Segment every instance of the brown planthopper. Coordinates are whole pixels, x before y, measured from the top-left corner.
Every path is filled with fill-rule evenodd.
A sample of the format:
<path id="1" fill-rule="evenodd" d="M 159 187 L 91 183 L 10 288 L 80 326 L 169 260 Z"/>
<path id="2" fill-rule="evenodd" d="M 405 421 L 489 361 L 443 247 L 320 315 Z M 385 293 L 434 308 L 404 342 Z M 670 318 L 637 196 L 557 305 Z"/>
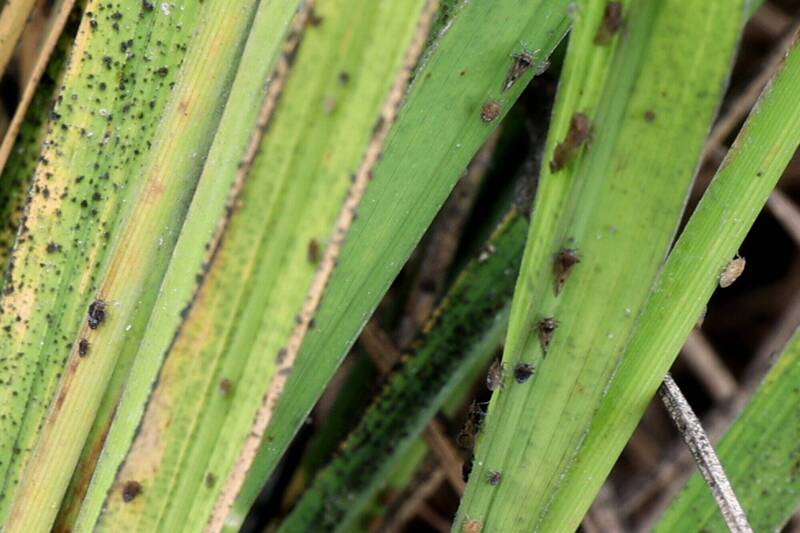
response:
<path id="1" fill-rule="evenodd" d="M 503 91 L 510 89 L 526 72 L 532 68 L 536 58 L 537 53 L 525 49 L 522 53 L 512 55 L 513 63 L 506 79 L 503 85 Z"/>
<path id="2" fill-rule="evenodd" d="M 537 325 L 537 329 L 542 351 L 546 354 L 548 350 L 552 337 L 559 324 L 560 323 L 551 317 L 541 319 Z"/>
<path id="3" fill-rule="evenodd" d="M 488 371 L 486 381 L 487 388 L 492 391 L 504 388 L 504 368 L 503 364 L 499 359 L 495 359 Z"/>
<path id="4" fill-rule="evenodd" d="M 563 142 L 559 143 L 554 150 L 553 158 L 549 164 L 551 172 L 558 172 L 574 157 L 577 152 L 591 137 L 591 125 L 588 117 L 586 114 L 578 112 L 573 114 L 568 132 Z"/>
<path id="5" fill-rule="evenodd" d="M 559 295 L 574 266 L 580 262 L 580 257 L 575 249 L 567 248 L 562 248 L 557 254 L 554 262 L 555 294 Z"/>
<path id="6" fill-rule="evenodd" d="M 610 43 L 613 38 L 619 31 L 622 27 L 623 23 L 623 7 L 622 2 L 616 1 L 607 2 L 603 17 L 597 31 L 594 42 L 599 45 L 606 45 Z"/>
<path id="7" fill-rule="evenodd" d="M 484 419 L 486 414 L 477 401 L 473 401 L 470 407 L 467 418 L 463 426 L 456 439 L 457 444 L 462 448 L 466 449 L 470 449 L 474 446 L 475 438 L 482 428 Z"/>

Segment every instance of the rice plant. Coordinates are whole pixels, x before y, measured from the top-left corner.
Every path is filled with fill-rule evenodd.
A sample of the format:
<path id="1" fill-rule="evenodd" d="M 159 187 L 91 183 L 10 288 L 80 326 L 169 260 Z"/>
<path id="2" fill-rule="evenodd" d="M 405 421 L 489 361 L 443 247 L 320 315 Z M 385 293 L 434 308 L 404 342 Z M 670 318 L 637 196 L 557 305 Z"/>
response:
<path id="1" fill-rule="evenodd" d="M 204 1 L 14 0 L 0 5 L 0 257 L 4 270 L 0 308 L 0 531 L 535 531 L 763 531 L 785 528 L 800 505 L 797 439 L 797 252 L 800 222 L 792 187 L 800 135 L 800 11 L 789 2 L 744 0 L 208 0 Z"/>

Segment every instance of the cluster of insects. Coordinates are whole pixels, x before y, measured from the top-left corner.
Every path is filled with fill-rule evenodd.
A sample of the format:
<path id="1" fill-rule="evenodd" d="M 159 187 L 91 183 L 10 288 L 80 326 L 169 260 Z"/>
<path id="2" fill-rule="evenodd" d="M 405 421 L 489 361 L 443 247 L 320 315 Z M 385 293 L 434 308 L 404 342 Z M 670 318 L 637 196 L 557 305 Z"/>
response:
<path id="1" fill-rule="evenodd" d="M 556 172 L 563 168 L 590 138 L 591 134 L 591 127 L 588 117 L 583 113 L 575 113 L 571 120 L 569 130 L 565 139 L 556 146 L 550 168 L 552 172 Z M 611 1 L 606 4 L 605 10 L 594 40 L 597 45 L 608 45 L 623 27 L 624 23 L 622 2 L 616 1 Z M 523 75 L 535 66 L 537 51 L 525 50 L 512 56 L 513 62 L 501 88 L 503 92 L 508 91 Z M 492 122 L 502 113 L 502 105 L 496 101 L 489 101 L 482 105 L 480 116 L 484 122 Z M 539 64 L 536 75 L 542 74 L 550 65 L 546 60 Z"/>
<path id="2" fill-rule="evenodd" d="M 523 52 L 512 55 L 513 62 L 502 87 L 503 92 L 509 90 L 523 75 L 534 67 L 536 60 L 537 51 L 524 50 Z M 480 114 L 482 120 L 487 123 L 492 122 L 499 117 L 502 112 L 502 105 L 498 102 L 493 100 L 483 104 Z M 534 75 L 541 75 L 549 66 L 549 62 L 545 61 L 540 63 Z"/>
<path id="3" fill-rule="evenodd" d="M 570 275 L 575 265 L 580 262 L 580 257 L 577 251 L 571 248 L 562 248 L 555 256 L 553 266 L 553 273 L 555 281 L 555 294 L 559 294 Z M 486 414 L 477 402 L 473 402 L 466 422 L 457 439 L 459 446 L 470 449 L 474 446 L 475 438 L 480 431 Z M 547 353 L 553 336 L 559 325 L 558 321 L 552 317 L 544 317 L 537 322 L 536 330 L 543 354 Z M 487 389 L 491 392 L 501 390 L 505 387 L 506 375 L 504 363 L 499 359 L 495 359 L 488 370 L 485 381 Z M 535 373 L 536 369 L 533 364 L 520 361 L 513 366 L 513 379 L 519 384 L 525 384 Z M 502 478 L 502 472 L 495 470 L 487 472 L 487 482 L 493 486 L 497 486 Z M 473 455 L 464 463 L 463 472 L 466 482 L 472 467 Z"/>
<path id="4" fill-rule="evenodd" d="M 90 304 L 87 315 L 87 323 L 90 329 L 96 329 L 105 321 L 107 310 L 107 303 L 101 299 L 97 299 Z M 91 347 L 87 338 L 81 338 L 78 343 L 78 354 L 80 357 L 84 357 L 88 355 Z"/>
<path id="5" fill-rule="evenodd" d="M 591 122 L 586 114 L 578 112 L 571 117 L 569 128 L 564 140 L 557 145 L 549 165 L 551 172 L 557 172 L 566 166 L 590 139 L 592 134 Z M 595 37 L 595 44 L 607 45 L 623 26 L 622 2 L 611 1 L 607 3 L 603 17 Z M 577 251 L 571 248 L 562 248 L 556 255 L 553 266 L 555 296 L 559 295 L 572 271 L 581 259 Z M 466 422 L 457 440 L 459 446 L 471 448 L 474 444 L 475 436 L 481 429 L 485 413 L 477 402 L 473 402 Z M 536 52 L 524 51 L 512 56 L 513 62 L 502 87 L 503 92 L 509 90 L 536 62 Z M 560 323 L 554 317 L 544 317 L 535 325 L 543 355 L 547 353 L 553 336 Z M 505 368 L 500 359 L 495 359 L 489 369 L 486 378 L 486 388 L 493 393 L 505 387 Z M 519 361 L 513 367 L 513 379 L 520 384 L 526 383 L 535 373 L 535 365 Z M 480 115 L 483 122 L 494 122 L 502 112 L 502 105 L 496 101 L 489 101 L 482 105 Z M 735 279 L 743 268 L 743 258 L 741 269 L 736 273 L 738 266 L 732 262 L 720 278 L 720 287 L 730 278 Z M 490 485 L 497 486 L 503 477 L 501 471 L 494 470 L 487 472 L 487 480 Z M 472 467 L 472 456 L 464 465 L 465 482 Z M 465 523 L 465 527 L 480 526 L 479 522 L 470 520 Z M 536 74 L 540 74 L 547 68 L 548 64 L 543 62 Z M 483 251 L 480 260 L 484 260 L 491 254 Z"/>

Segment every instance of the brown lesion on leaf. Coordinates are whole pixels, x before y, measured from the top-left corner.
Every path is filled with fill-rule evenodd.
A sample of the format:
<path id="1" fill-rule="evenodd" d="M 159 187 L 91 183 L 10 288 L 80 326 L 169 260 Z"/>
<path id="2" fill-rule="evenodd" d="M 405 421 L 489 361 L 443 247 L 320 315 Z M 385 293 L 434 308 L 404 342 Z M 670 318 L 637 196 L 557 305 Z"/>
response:
<path id="1" fill-rule="evenodd" d="M 142 199 L 143 203 L 154 203 L 164 194 L 166 187 L 162 177 L 158 174 L 153 174 L 147 181 L 142 192 Z"/>
<path id="2" fill-rule="evenodd" d="M 188 114 L 191 101 L 189 97 L 185 97 L 180 100 L 178 106 L 179 111 L 184 115 L 189 115 Z"/>

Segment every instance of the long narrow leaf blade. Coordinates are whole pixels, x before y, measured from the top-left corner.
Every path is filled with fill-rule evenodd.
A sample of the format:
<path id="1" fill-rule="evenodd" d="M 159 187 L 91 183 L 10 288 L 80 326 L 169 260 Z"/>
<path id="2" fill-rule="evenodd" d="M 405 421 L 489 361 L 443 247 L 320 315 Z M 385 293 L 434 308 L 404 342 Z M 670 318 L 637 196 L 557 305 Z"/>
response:
<path id="1" fill-rule="evenodd" d="M 58 526 L 69 529 L 86 527 L 95 522 L 136 432 L 165 356 L 184 320 L 198 286 L 214 253 L 232 207 L 235 203 L 259 140 L 282 84 L 275 69 L 284 50 L 287 35 L 293 28 L 291 21 L 298 7 L 299 0 L 280 0 L 261 3 L 255 15 L 222 118 L 206 160 L 182 230 L 174 250 L 159 293 L 140 343 L 131 343 L 136 357 L 129 372 L 119 372 L 117 390 L 108 392 L 73 479 L 71 490 L 61 510 Z M 263 107 L 266 111 L 258 114 L 252 111 Z M 124 386 L 125 392 L 121 399 L 119 389 Z M 116 417 L 111 428 L 111 417 Z"/>
<path id="2" fill-rule="evenodd" d="M 41 194 L 31 197 L 27 218 L 14 251 L 11 291 L 3 296 L 3 321 L 13 324 L 2 339 L 4 352 L 23 355 L 8 371 L 14 375 L 2 392 L 2 408 L 12 411 L 1 422 L 14 430 L 3 431 L 2 454 L 14 460 L 5 477 L 6 531 L 39 531 L 50 527 L 112 374 L 130 361 L 124 350 L 139 333 L 150 310 L 197 180 L 202 159 L 212 138 L 220 114 L 208 112 L 229 87 L 241 39 L 252 15 L 251 2 L 231 9 L 229 3 L 217 0 L 176 9 L 169 3 L 157 11 L 152 3 L 121 4 L 118 9 L 102 9 L 97 1 L 88 5 L 54 116 L 55 122 L 35 178 Z M 40 233 L 56 240 L 50 248 L 36 238 Z M 212 77 L 207 72 L 209 58 L 219 67 Z"/>
<path id="3" fill-rule="evenodd" d="M 475 464 L 454 527 L 476 522 L 491 531 L 570 531 L 577 528 L 590 502 L 562 499 L 559 489 L 591 424 L 595 412 L 667 252 L 677 226 L 705 138 L 725 86 L 744 16 L 743 2 L 673 1 L 624 3 L 622 30 L 608 42 L 609 22 L 606 1 L 580 2 L 567 61 L 574 65 L 575 75 L 563 83 L 553 122 L 557 135 L 551 135 L 546 153 L 551 165 L 541 178 L 527 247 L 512 309 L 504 358 L 507 369 L 522 361 L 537 366 L 536 379 L 524 384 L 511 383 L 492 397 L 484 437 L 479 441 Z M 607 62 L 596 49 L 613 46 Z"/>
<path id="4" fill-rule="evenodd" d="M 568 25 L 567 10 L 569 2 L 561 0 L 538 0 L 522 6 L 516 1 L 502 0 L 490 2 L 456 2 L 451 15 L 418 71 L 360 207 L 315 318 L 316 327 L 307 334 L 284 392 L 264 437 L 265 445 L 261 448 L 247 482 L 249 487 L 263 485 L 375 307 L 472 157 L 564 35 Z M 514 54 L 535 53 L 534 64 L 505 92 L 506 81 L 516 61 Z M 501 108 L 490 124 L 481 119 L 482 106 L 495 100 Z M 245 490 L 242 497 L 255 498 L 256 490 Z"/>
<path id="5" fill-rule="evenodd" d="M 341 453 L 321 472 L 280 529 L 286 532 L 349 530 L 358 514 L 368 502 L 384 479 L 384 475 L 415 441 L 446 399 L 450 390 L 469 374 L 476 363 L 483 363 L 495 350 L 504 331 L 505 319 L 522 253 L 527 225 L 522 217 L 514 211 L 490 240 L 494 253 L 483 261 L 476 261 L 465 269 L 438 309 L 430 329 L 420 340 L 420 348 L 407 358 L 342 446 Z"/>
<path id="6" fill-rule="evenodd" d="M 553 520 L 562 520 L 575 513 L 571 510 L 578 504 L 588 506 L 636 426 L 663 378 L 718 285 L 720 275 L 737 252 L 739 246 L 800 143 L 800 101 L 797 97 L 797 89 L 800 85 L 800 51 L 796 42 L 777 76 L 766 89 L 717 174 L 675 245 L 641 316 L 638 329 L 625 348 L 625 356 L 595 414 L 590 431 L 571 469 L 562 483 L 555 506 L 550 513 Z"/>
<path id="7" fill-rule="evenodd" d="M 358 167 L 387 94 L 403 60 L 407 42 L 413 37 L 423 2 L 377 4 L 361 0 L 352 13 L 341 0 L 320 1 L 309 24 L 300 28 L 302 40 L 296 56 L 291 56 L 285 86 L 229 220 L 227 228 L 206 271 L 203 282 L 174 339 L 150 396 L 142 425 L 126 423 L 137 433 L 119 469 L 112 462 L 102 468 L 113 487 L 103 503 L 101 516 L 86 527 L 171 530 L 204 528 L 222 491 L 235 468 L 243 443 L 252 436 L 251 423 L 277 366 L 276 356 L 295 328 L 295 317 L 302 304 L 350 184 L 350 177 Z M 135 482 L 142 489 L 135 499 L 126 502 L 125 487 Z"/>

